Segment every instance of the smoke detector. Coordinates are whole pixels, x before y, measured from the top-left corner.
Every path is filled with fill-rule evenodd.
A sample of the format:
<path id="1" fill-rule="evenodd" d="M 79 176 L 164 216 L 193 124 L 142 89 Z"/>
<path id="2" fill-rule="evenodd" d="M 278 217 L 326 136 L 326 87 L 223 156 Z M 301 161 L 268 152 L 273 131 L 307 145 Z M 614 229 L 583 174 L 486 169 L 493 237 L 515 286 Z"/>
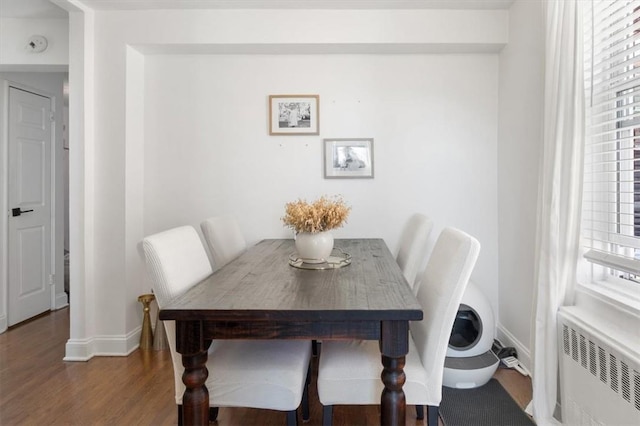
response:
<path id="1" fill-rule="evenodd" d="M 48 41 L 44 36 L 38 35 L 34 35 L 29 38 L 26 46 L 25 47 L 28 52 L 37 53 L 43 52 L 47 49 L 48 45 Z"/>

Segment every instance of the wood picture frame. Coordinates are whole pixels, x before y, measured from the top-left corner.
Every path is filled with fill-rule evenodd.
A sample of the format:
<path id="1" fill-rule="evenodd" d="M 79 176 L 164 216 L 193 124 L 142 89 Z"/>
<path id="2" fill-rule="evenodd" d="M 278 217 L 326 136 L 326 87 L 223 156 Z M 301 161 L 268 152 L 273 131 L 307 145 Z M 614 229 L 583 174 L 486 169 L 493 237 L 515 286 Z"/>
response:
<path id="1" fill-rule="evenodd" d="M 319 95 L 269 95 L 269 135 L 319 135 Z"/>

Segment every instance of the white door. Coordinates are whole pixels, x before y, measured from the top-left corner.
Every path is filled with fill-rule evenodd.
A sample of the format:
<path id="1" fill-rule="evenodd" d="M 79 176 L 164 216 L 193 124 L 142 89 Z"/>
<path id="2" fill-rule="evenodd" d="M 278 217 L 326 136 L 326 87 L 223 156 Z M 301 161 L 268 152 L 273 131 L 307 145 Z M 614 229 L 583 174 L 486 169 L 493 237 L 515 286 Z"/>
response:
<path id="1" fill-rule="evenodd" d="M 9 200 L 8 267 L 9 271 L 8 318 L 10 326 L 46 311 L 51 307 L 51 214 L 51 160 L 52 148 L 51 121 L 51 99 L 46 97 L 11 87 L 9 91 L 9 143 L 8 147 L 9 161 L 9 175 L 8 188 Z"/>

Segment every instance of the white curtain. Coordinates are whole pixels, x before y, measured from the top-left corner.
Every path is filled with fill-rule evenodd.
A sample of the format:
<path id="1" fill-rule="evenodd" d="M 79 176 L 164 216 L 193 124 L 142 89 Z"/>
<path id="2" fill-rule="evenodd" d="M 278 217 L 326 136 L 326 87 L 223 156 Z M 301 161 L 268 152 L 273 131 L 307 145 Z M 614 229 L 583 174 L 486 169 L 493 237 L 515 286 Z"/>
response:
<path id="1" fill-rule="evenodd" d="M 558 375 L 557 327 L 556 316 L 559 306 L 572 303 L 576 279 L 576 266 L 579 249 L 579 238 L 582 196 L 584 129 L 584 94 L 582 16 L 581 0 L 545 0 L 544 4 L 546 25 L 543 154 L 539 184 L 537 225 L 536 282 L 533 337 L 533 414 L 538 425 L 555 424 L 553 417 L 557 397 Z"/>

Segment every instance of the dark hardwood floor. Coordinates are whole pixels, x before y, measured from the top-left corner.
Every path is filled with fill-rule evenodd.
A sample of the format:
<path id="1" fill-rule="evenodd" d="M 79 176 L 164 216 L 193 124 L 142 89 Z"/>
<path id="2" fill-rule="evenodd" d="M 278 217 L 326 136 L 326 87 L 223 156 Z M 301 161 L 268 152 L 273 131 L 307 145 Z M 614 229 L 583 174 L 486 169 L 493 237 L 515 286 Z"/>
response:
<path id="1" fill-rule="evenodd" d="M 126 357 L 95 357 L 87 362 L 63 362 L 65 344 L 69 336 L 69 309 L 61 309 L 13 328 L 0 335 L 0 425 L 177 425 L 171 357 L 168 351 L 137 351 Z M 217 425 L 285 425 L 284 413 L 264 410 L 236 408 L 221 408 Z M 379 424 L 379 409 L 375 405 L 334 408 L 334 426 Z M 529 379 L 512 370 L 499 369 L 495 376 L 523 408 L 531 400 L 531 384 Z M 311 420 L 306 425 L 312 426 L 321 425 L 322 415 L 315 388 L 315 378 L 312 378 L 310 390 Z M 414 407 L 408 407 L 406 425 L 424 425 L 423 421 L 416 420 Z"/>

